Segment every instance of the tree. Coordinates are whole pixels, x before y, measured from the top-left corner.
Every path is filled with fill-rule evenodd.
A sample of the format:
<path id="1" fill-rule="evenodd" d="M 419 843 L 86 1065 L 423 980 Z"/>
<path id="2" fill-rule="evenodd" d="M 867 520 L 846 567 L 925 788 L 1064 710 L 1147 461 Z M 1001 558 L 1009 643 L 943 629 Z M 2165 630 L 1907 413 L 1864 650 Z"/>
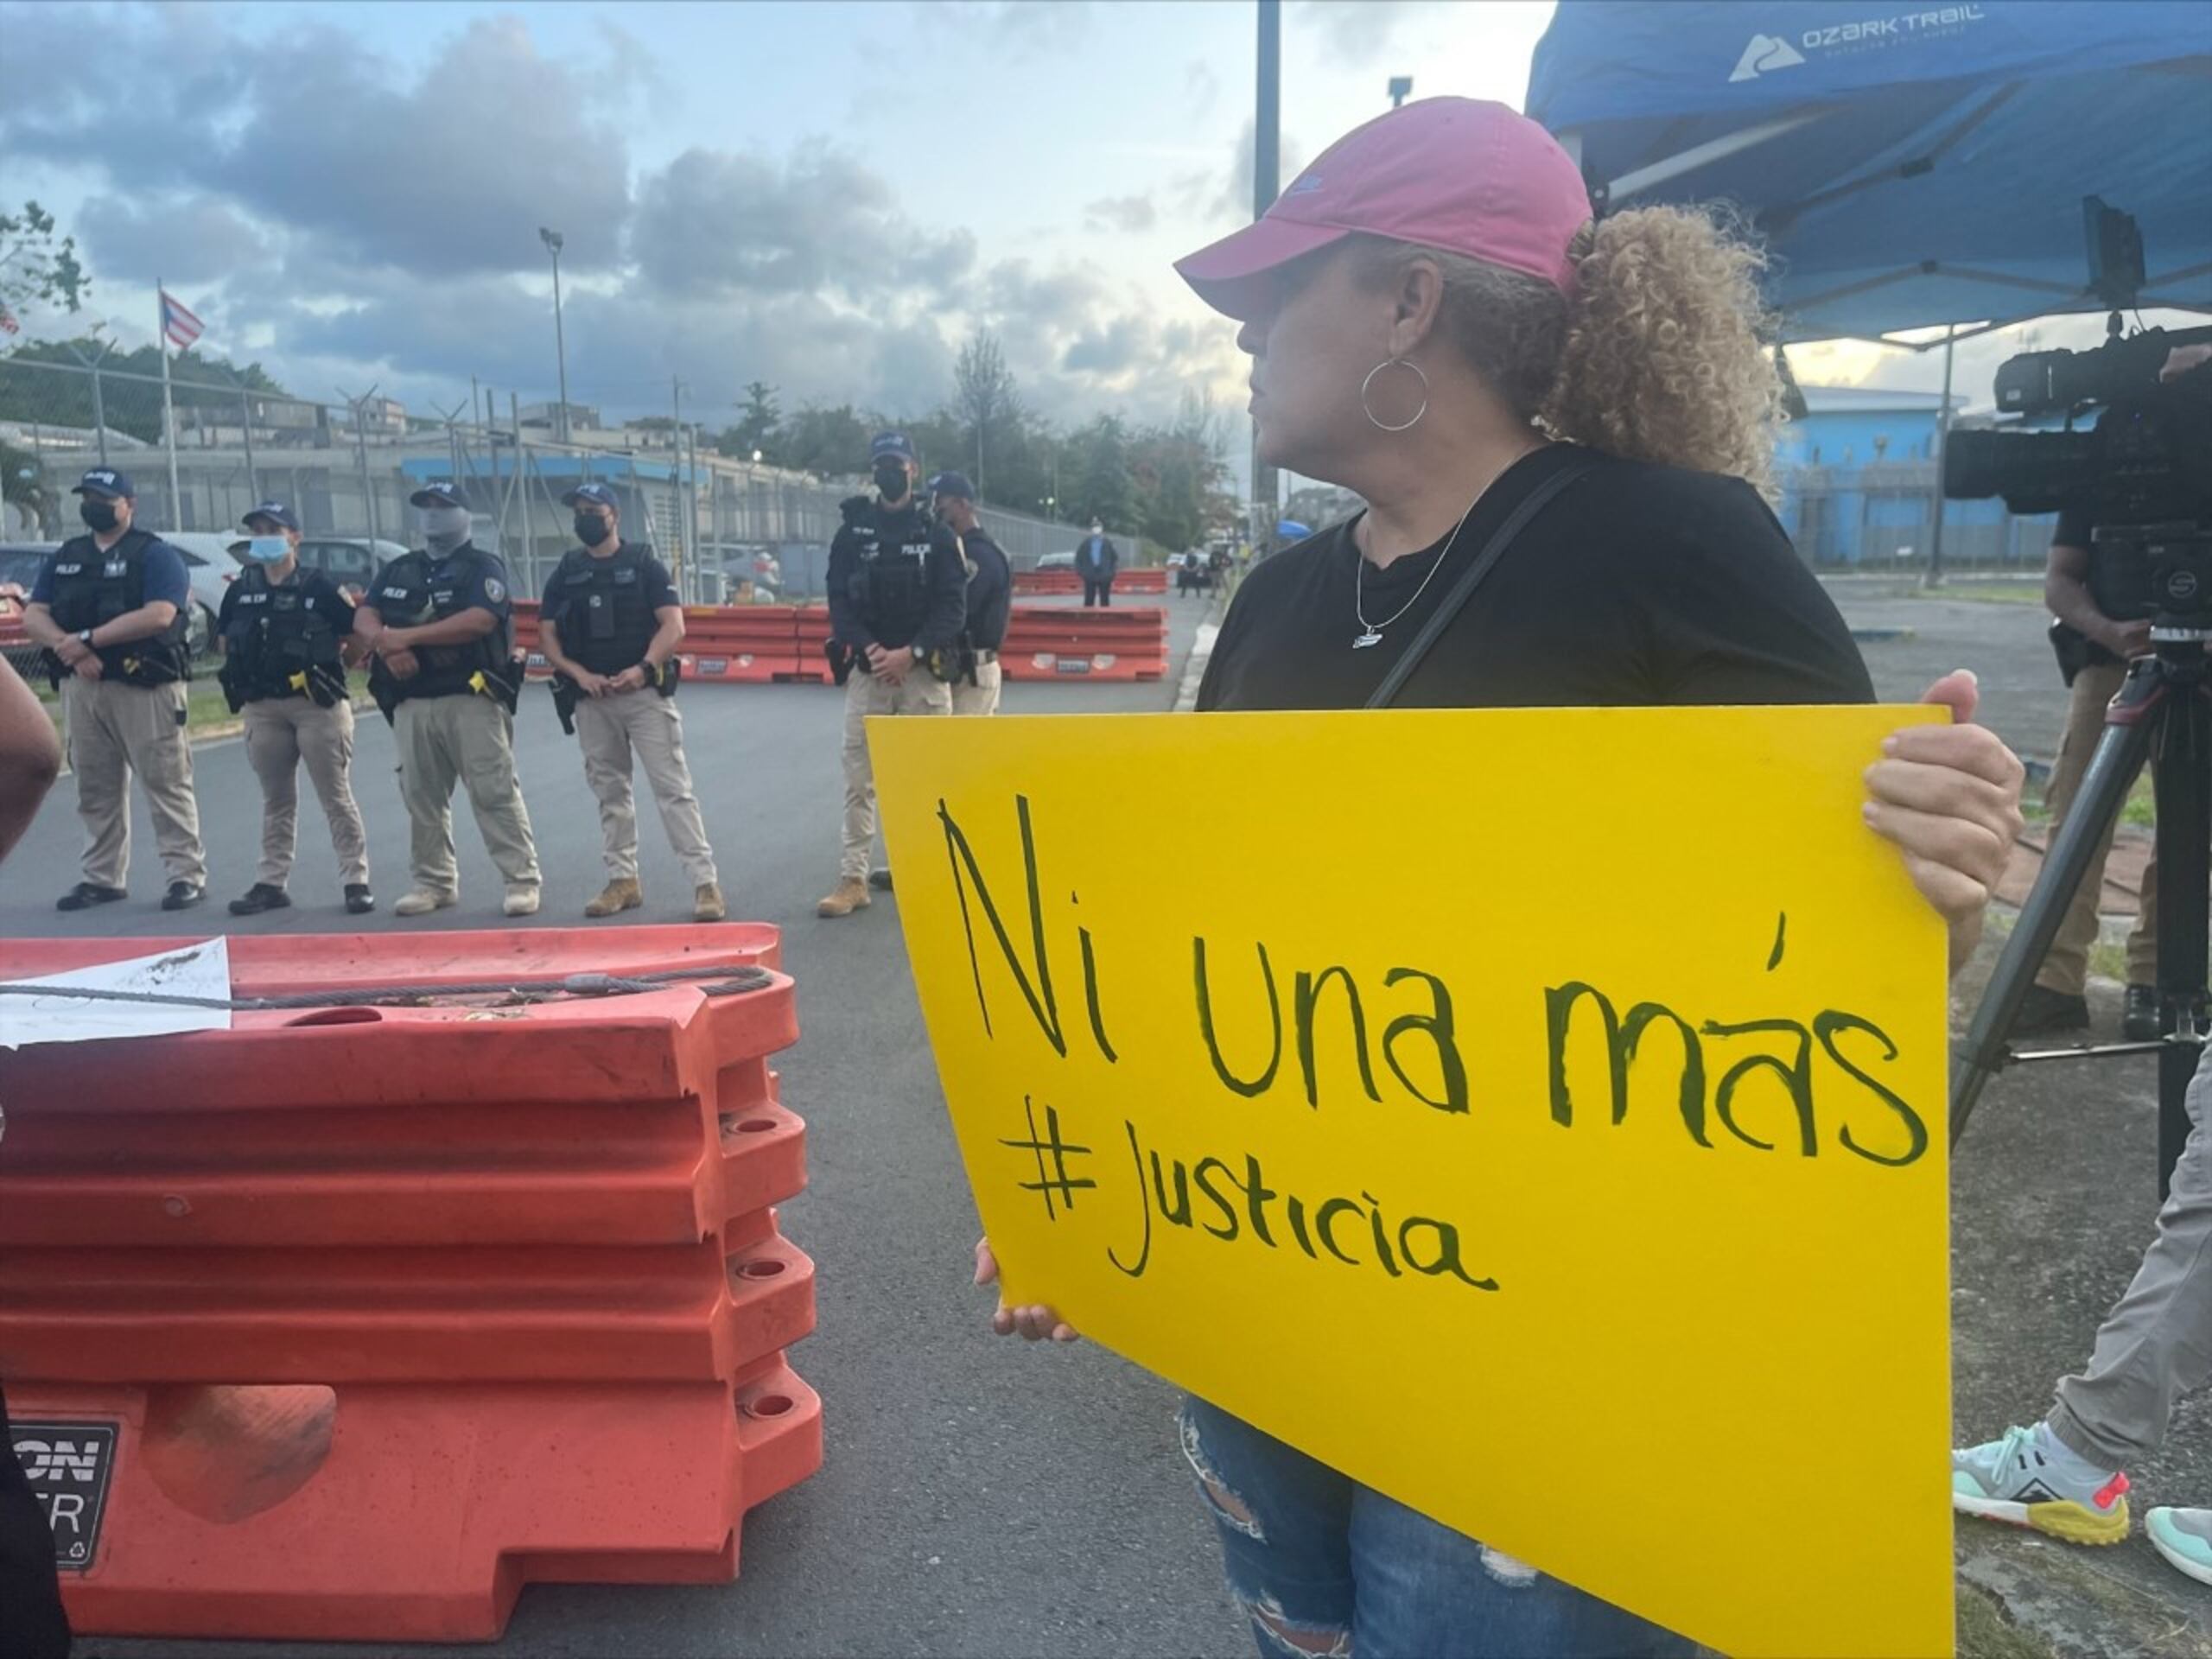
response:
<path id="1" fill-rule="evenodd" d="M 1080 524 L 1094 519 L 1113 527 L 1128 527 L 1137 521 L 1137 489 L 1131 468 L 1130 440 L 1125 423 L 1117 416 L 1103 414 L 1070 436 L 1063 467 L 1064 499 L 1071 518 Z"/>
<path id="2" fill-rule="evenodd" d="M 866 472 L 868 463 L 868 443 L 874 427 L 852 404 L 833 406 L 809 405 L 798 411 L 773 434 L 779 464 L 827 476 L 840 476 Z"/>
<path id="3" fill-rule="evenodd" d="M 0 304 L 11 316 L 31 302 L 52 303 L 73 315 L 80 309 L 82 298 L 90 289 L 90 282 L 75 255 L 73 236 L 55 240 L 56 220 L 35 200 L 26 200 L 21 215 L 0 213 Z"/>
<path id="4" fill-rule="evenodd" d="M 774 388 L 756 379 L 745 387 L 747 397 L 739 421 L 723 432 L 716 445 L 723 454 L 747 460 L 757 450 L 766 459 L 781 461 L 782 457 L 776 446 L 777 433 L 782 419 Z"/>
<path id="5" fill-rule="evenodd" d="M 995 336 L 985 330 L 972 336 L 961 350 L 955 369 L 956 392 L 954 408 L 964 427 L 965 453 L 973 461 L 972 481 L 980 497 L 985 491 L 984 461 L 996 441 L 1009 435 L 1024 416 L 1016 385 Z"/>
<path id="6" fill-rule="evenodd" d="M 99 359 L 105 343 L 92 335 L 69 341 L 29 341 L 0 359 L 0 418 L 87 429 L 95 424 L 92 380 L 84 365 Z M 150 343 L 129 353 L 110 353 L 101 363 L 101 405 L 108 427 L 149 442 L 159 442 L 162 431 L 161 347 Z M 237 411 L 241 393 L 289 397 L 256 362 L 241 368 L 189 348 L 173 356 L 174 402 L 179 408 L 207 405 Z M 58 369 L 24 366 L 41 364 L 58 365 Z"/>

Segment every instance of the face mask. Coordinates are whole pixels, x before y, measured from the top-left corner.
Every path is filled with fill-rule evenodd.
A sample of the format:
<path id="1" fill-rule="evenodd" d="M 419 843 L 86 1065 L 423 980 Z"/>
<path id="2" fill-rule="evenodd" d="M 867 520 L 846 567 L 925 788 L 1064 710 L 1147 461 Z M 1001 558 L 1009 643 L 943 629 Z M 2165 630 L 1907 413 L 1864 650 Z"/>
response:
<path id="1" fill-rule="evenodd" d="M 602 515 L 592 512 L 577 512 L 573 518 L 573 528 L 582 544 L 588 547 L 596 545 L 606 538 L 610 529 L 610 522 Z"/>
<path id="2" fill-rule="evenodd" d="M 880 464 L 874 468 L 874 479 L 882 496 L 888 500 L 896 500 L 906 496 L 911 487 L 909 476 L 904 466 L 896 464 Z"/>
<path id="3" fill-rule="evenodd" d="M 93 532 L 103 533 L 112 531 L 118 522 L 118 512 L 112 503 L 87 497 L 80 503 L 79 518 Z"/>
<path id="4" fill-rule="evenodd" d="M 289 555 L 291 550 L 289 539 L 281 535 L 253 536 L 246 544 L 246 557 L 256 563 L 270 565 L 281 563 Z"/>
<path id="5" fill-rule="evenodd" d="M 472 516 L 467 508 L 457 506 L 439 506 L 421 509 L 421 518 L 426 547 L 430 552 L 441 554 L 450 552 L 469 538 Z"/>

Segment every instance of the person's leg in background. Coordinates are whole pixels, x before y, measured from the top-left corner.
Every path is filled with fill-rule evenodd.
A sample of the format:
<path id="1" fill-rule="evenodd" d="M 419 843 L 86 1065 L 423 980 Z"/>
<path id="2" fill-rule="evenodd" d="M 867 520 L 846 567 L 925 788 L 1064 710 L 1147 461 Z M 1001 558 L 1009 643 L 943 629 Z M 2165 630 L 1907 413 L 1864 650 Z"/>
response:
<path id="1" fill-rule="evenodd" d="M 459 770 L 457 757 L 442 716 L 442 706 L 454 698 L 411 698 L 399 702 L 393 716 L 401 793 L 410 820 L 410 865 L 414 887 L 396 904 L 393 913 L 404 917 L 451 906 L 458 897 L 458 867 L 452 828 L 451 800 Z"/>
<path id="2" fill-rule="evenodd" d="M 188 708 L 185 685 L 180 683 L 137 691 L 119 705 L 116 717 L 129 747 L 130 761 L 146 798 L 170 890 L 164 907 L 176 909 L 181 889 L 189 889 L 195 898 L 206 887 L 207 874 L 204 847 L 200 830 L 191 749 L 187 731 Z"/>
<path id="3" fill-rule="evenodd" d="M 264 797 L 261 855 L 256 885 L 280 891 L 286 890 L 296 849 L 297 771 L 300 757 L 297 730 L 289 716 L 289 700 L 263 699 L 246 702 L 243 713 L 245 743 L 250 765 L 259 781 Z"/>
<path id="4" fill-rule="evenodd" d="M 2112 836 L 2107 830 L 2069 906 L 2059 930 L 2024 999 L 2012 1030 L 2023 1035 L 2078 1029 L 2087 1025 L 2086 986 L 2089 951 L 2099 933 L 2099 903 Z M 2099 664 L 2081 669 L 2071 687 L 2066 723 L 2045 791 L 2050 836 L 2056 836 L 2077 794 L 2086 768 L 2103 731 L 2105 710 L 2126 677 L 2124 665 Z"/>
<path id="5" fill-rule="evenodd" d="M 844 786 L 838 884 L 817 906 L 818 916 L 842 918 L 872 904 L 868 883 L 877 818 L 871 759 L 867 746 L 866 721 L 872 716 L 896 713 L 898 688 L 856 667 L 847 683 L 841 757 Z"/>
<path id="6" fill-rule="evenodd" d="M 953 715 L 963 716 L 977 715 L 987 716 L 995 714 L 1001 700 L 1002 682 L 1001 664 L 995 661 L 976 665 L 975 683 L 971 684 L 963 680 L 951 687 Z"/>
<path id="7" fill-rule="evenodd" d="M 2208 1128 L 2208 1105 L 2212 1103 L 2212 1050 L 2208 1050 L 2187 1091 L 2191 1131 L 2177 1161 L 2153 1239 L 2130 1286 L 2101 1325 L 2085 1370 L 2058 1382 L 2052 1411 L 2034 1428 L 2013 1428 L 2002 1440 L 1954 1452 L 1954 1506 L 1967 1513 L 2024 1526 L 2069 1541 L 2104 1544 L 2122 1541 L 2129 1531 L 2125 1466 L 2157 1451 L 2166 1438 L 2176 1400 L 2212 1379 L 2212 1128 Z M 2146 1533 L 2167 1560 L 2190 1577 L 2212 1584 L 2212 1510 L 2158 1510 L 2146 1516 Z"/>
<path id="8" fill-rule="evenodd" d="M 84 885 L 105 892 L 122 890 L 127 884 L 130 837 L 128 791 L 129 767 L 127 744 L 109 717 L 114 688 L 72 674 L 62 683 L 70 769 L 74 775 L 79 813 L 87 835 L 81 868 Z"/>

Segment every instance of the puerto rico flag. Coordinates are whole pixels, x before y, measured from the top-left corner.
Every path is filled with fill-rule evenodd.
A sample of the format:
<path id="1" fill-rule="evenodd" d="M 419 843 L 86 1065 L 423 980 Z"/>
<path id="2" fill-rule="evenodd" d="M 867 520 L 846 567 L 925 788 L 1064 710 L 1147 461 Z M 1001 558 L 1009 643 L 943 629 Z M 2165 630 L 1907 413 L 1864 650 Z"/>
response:
<path id="1" fill-rule="evenodd" d="M 163 332 L 168 340 L 181 348 L 190 347 L 204 332 L 204 323 L 181 303 L 166 292 L 165 289 L 159 291 Z"/>

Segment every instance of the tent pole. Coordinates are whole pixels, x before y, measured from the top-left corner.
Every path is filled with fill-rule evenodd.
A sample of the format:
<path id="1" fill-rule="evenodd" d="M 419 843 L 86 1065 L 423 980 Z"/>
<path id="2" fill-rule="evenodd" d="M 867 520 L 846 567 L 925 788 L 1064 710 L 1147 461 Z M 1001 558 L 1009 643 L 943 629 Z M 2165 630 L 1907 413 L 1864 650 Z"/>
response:
<path id="1" fill-rule="evenodd" d="M 1942 482 L 1950 416 L 1956 324 L 1947 325 L 1942 406 L 1939 411 L 1936 452 L 1936 476 L 1933 529 L 1927 583 L 1929 588 L 1940 587 L 1943 581 L 1944 498 Z"/>

